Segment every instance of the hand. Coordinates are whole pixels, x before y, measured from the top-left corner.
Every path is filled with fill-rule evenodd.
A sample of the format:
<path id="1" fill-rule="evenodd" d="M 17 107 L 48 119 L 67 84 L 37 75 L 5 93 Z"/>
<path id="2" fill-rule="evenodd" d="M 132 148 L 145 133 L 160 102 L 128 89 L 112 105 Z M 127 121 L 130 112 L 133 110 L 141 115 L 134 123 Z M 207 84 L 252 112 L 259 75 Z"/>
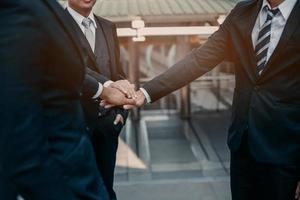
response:
<path id="1" fill-rule="evenodd" d="M 144 93 L 140 90 L 139 89 L 136 93 L 137 97 L 136 95 L 136 104 L 134 105 L 124 105 L 123 108 L 127 110 L 132 109 L 136 107 L 142 107 L 140 106 L 144 105 L 145 101 L 146 97 L 145 99 Z"/>
<path id="2" fill-rule="evenodd" d="M 127 110 L 133 109 L 133 108 L 142 106 L 143 105 L 145 101 L 145 97 L 143 93 L 140 90 L 136 92 L 135 104 L 122 104 L 124 105 L 123 108 Z M 114 104 L 106 100 L 102 100 L 100 103 L 101 106 L 107 108 L 109 108 L 117 106 L 117 105 Z"/>
<path id="3" fill-rule="evenodd" d="M 300 182 L 299 180 L 295 194 L 295 200 L 300 200 Z"/>
<path id="4" fill-rule="evenodd" d="M 119 90 L 127 96 L 125 97 L 131 98 L 129 99 L 134 98 L 136 98 L 135 88 L 134 84 L 132 84 L 127 80 L 121 80 L 114 82 L 109 85 L 109 87 L 111 87 Z"/>
<path id="5" fill-rule="evenodd" d="M 136 103 L 137 102 L 133 99 L 126 98 L 126 97 L 122 92 L 117 89 L 110 87 L 104 87 L 102 92 L 100 96 L 101 99 L 106 100 L 104 101 L 108 103 L 107 104 L 115 106 L 127 105 L 127 104 L 131 105 L 135 105 Z"/>
<path id="6" fill-rule="evenodd" d="M 114 125 L 116 125 L 120 123 L 123 125 L 124 125 L 124 119 L 121 114 L 117 114 L 117 115 L 114 121 Z"/>

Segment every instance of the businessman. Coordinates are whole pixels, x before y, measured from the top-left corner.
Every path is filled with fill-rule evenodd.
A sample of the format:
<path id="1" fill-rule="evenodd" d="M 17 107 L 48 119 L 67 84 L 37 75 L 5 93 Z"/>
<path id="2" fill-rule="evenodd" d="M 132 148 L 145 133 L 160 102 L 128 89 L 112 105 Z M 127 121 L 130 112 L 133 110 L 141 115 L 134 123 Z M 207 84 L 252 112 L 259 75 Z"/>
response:
<path id="1" fill-rule="evenodd" d="M 298 182 L 300 178 L 300 51 L 300 0 L 247 0 L 237 4 L 217 31 L 200 47 L 195 49 L 166 72 L 145 84 L 138 93 L 138 105 L 142 105 L 145 99 L 150 103 L 187 84 L 209 71 L 223 60 L 231 60 L 235 63 L 236 85 L 233 99 L 232 118 L 228 138 L 228 144 L 231 151 L 231 187 L 233 200 L 251 200 L 256 199 L 285 200 L 300 199 L 300 186 Z"/>
<path id="2" fill-rule="evenodd" d="M 135 92 L 134 88 L 127 80 L 120 80 L 126 77 L 120 63 L 120 50 L 115 25 L 111 22 L 93 14 L 92 10 L 97 0 L 86 1 L 82 0 L 68 0 L 67 10 L 77 26 L 77 32 L 80 38 L 81 43 L 87 49 L 91 63 L 88 67 L 90 74 L 96 81 L 88 85 L 83 95 L 82 102 L 89 128 L 92 134 L 92 144 L 93 142 L 98 168 L 102 177 L 111 199 L 116 199 L 116 195 L 113 189 L 114 173 L 118 143 L 118 137 L 127 117 L 128 112 L 121 107 L 118 108 L 106 109 L 99 105 L 99 98 L 97 94 L 99 94 L 98 82 L 102 83 L 105 87 L 111 87 L 119 89 L 128 95 L 133 97 Z M 93 95 L 89 94 L 91 90 Z"/>
<path id="3" fill-rule="evenodd" d="M 1 0 L 0 5 L 0 87 L 0 114 L 0 200 L 16 200 L 16 193 L 29 200 L 72 200 L 76 199 L 95 200 L 108 200 L 108 195 L 97 169 L 92 146 L 85 130 L 85 124 L 80 99 L 85 71 L 85 53 L 77 42 L 77 36 L 73 34 L 70 22 L 65 20 L 66 14 L 56 1 L 51 0 L 37 1 L 13 0 Z M 100 97 L 119 104 L 126 102 L 135 102 L 126 98 L 119 90 L 111 88 L 104 88 Z"/>

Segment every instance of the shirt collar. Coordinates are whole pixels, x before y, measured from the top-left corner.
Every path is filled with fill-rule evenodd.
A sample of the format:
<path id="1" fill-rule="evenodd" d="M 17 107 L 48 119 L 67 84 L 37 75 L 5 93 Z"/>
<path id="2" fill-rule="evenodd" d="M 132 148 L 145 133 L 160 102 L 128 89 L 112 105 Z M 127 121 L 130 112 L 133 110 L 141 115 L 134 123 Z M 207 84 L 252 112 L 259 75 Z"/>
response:
<path id="1" fill-rule="evenodd" d="M 283 18 L 284 21 L 287 21 L 297 1 L 298 0 L 284 0 L 279 6 L 275 8 L 272 9 L 274 9 L 278 8 L 280 12 L 279 13 Z M 265 22 L 267 15 L 267 13 L 265 8 L 266 6 L 270 8 L 271 10 L 271 7 L 268 1 L 267 0 L 263 0 L 263 2 L 260 13 L 260 27 L 262 27 Z M 263 17 L 264 16 L 266 17 Z"/>
<path id="2" fill-rule="evenodd" d="M 85 17 L 83 16 L 79 13 L 73 9 L 67 4 L 67 9 L 76 22 L 80 25 L 82 25 L 82 22 Z M 92 11 L 88 17 L 89 18 L 92 20 L 92 23 L 95 28 L 97 28 L 97 24 L 95 20 L 95 18 L 93 13 Z"/>
<path id="3" fill-rule="evenodd" d="M 297 1 L 298 0 L 285 0 L 285 1 L 281 3 L 278 7 L 282 15 L 286 21 L 287 21 Z"/>

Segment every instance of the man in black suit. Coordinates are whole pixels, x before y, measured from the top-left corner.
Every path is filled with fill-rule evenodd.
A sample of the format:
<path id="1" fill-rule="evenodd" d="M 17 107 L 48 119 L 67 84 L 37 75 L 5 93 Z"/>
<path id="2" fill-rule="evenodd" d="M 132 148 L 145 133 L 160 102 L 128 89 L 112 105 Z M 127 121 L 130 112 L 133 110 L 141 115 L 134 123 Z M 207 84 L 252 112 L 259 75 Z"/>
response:
<path id="1" fill-rule="evenodd" d="M 217 31 L 200 47 L 195 49 L 166 72 L 145 84 L 138 93 L 138 105 L 142 105 L 146 98 L 148 102 L 152 102 L 189 83 L 209 71 L 225 59 L 231 60 L 235 63 L 236 85 L 233 101 L 231 125 L 229 129 L 228 144 L 231 151 L 231 187 L 233 200 L 262 199 L 294 200 L 297 183 L 300 179 L 300 50 L 300 0 L 249 0 L 238 3 Z M 300 183 L 297 189 L 296 198 L 300 200 Z"/>
<path id="2" fill-rule="evenodd" d="M 123 92 L 127 92 L 129 96 L 134 96 L 135 90 L 128 81 L 124 80 L 125 74 L 120 63 L 120 49 L 115 24 L 105 19 L 93 14 L 92 10 L 96 0 L 87 1 L 81 0 L 68 0 L 67 11 L 73 19 L 78 28 L 76 32 L 79 35 L 81 44 L 88 50 L 90 65 L 88 65 L 88 70 L 91 77 L 95 79 L 94 83 L 88 85 L 83 94 L 82 102 L 86 116 L 87 121 L 92 135 L 91 137 L 94 147 L 98 168 L 110 196 L 112 200 L 116 199 L 116 195 L 113 189 L 114 173 L 118 143 L 118 137 L 124 125 L 128 112 L 121 107 L 119 108 L 105 109 L 99 105 L 99 98 L 97 94 L 99 89 L 98 82 L 102 83 L 106 87 L 111 87 L 119 89 Z"/>
<path id="3" fill-rule="evenodd" d="M 0 200 L 15 200 L 18 193 L 28 200 L 72 200 L 76 199 L 95 200 L 108 200 L 108 195 L 97 169 L 92 146 L 85 130 L 85 123 L 80 99 L 86 63 L 86 54 L 77 42 L 77 37 L 74 33 L 69 21 L 65 20 L 66 14 L 56 1 L 49 0 L 39 1 L 13 0 L 1 0 L 0 5 L 0 76 L 1 94 L 0 103 L 0 153 Z M 120 104 L 126 101 L 134 103 L 133 99 L 129 101 L 119 90 L 111 88 L 105 88 L 101 94 L 102 98 L 110 100 Z"/>

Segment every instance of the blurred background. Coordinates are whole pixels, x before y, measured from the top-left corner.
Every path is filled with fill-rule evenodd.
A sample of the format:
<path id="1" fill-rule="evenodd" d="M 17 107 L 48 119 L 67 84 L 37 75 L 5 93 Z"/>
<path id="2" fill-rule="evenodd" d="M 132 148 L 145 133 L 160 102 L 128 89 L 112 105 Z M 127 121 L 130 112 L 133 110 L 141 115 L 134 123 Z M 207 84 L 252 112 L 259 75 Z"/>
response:
<path id="1" fill-rule="evenodd" d="M 117 193 L 120 200 L 230 200 L 229 173 L 229 151 L 226 144 L 226 140 L 233 92 L 235 86 L 234 73 L 234 68 L 231 63 L 223 62 L 212 71 L 185 87 L 154 103 L 133 111 L 128 122 L 121 135 L 115 179 Z M 131 82 L 135 83 L 138 89 L 145 82 L 165 71 L 192 49 L 197 47 L 204 43 L 207 39 L 220 25 L 237 2 L 237 0 L 98 0 L 93 12 L 116 23 L 121 47 L 121 57 L 123 66 Z M 65 5 L 65 1 L 60 1 L 61 5 Z"/>

